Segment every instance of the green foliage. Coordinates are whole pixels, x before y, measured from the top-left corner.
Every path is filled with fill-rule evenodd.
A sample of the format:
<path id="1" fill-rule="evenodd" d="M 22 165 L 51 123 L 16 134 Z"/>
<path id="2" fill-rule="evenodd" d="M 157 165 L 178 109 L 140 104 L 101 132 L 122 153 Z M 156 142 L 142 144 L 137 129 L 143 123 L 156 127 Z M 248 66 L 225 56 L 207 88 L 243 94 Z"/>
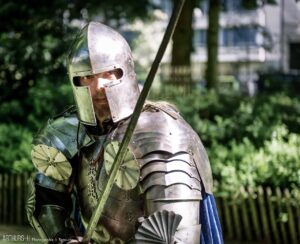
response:
<path id="1" fill-rule="evenodd" d="M 30 158 L 31 144 L 32 139 L 31 132 L 27 129 L 19 125 L 10 124 L 12 125 L 4 124 L 0 124 L 0 136 L 1 134 L 0 141 L 0 172 L 16 172 L 31 171 L 33 168 Z"/>
<path id="2" fill-rule="evenodd" d="M 101 17 L 103 22 L 110 21 L 112 25 L 118 26 L 118 23 L 124 21 L 124 17 L 128 20 L 133 20 L 137 18 L 147 18 L 149 9 L 154 7 L 149 0 L 133 1 L 126 2 L 118 0 L 106 1 L 73 1 L 55 0 L 50 2 L 43 0 L 38 1 L 36 0 L 26 2 L 19 0 L 0 2 L 0 41 L 1 45 L 0 50 L 0 87 L 1 91 L 0 98 L 0 103 L 4 105 L 3 111 L 6 116 L 2 122 L 8 122 L 19 123 L 23 118 L 24 114 L 32 109 L 31 104 L 22 102 L 31 94 L 28 94 L 36 84 L 40 86 L 39 82 L 43 82 L 47 79 L 51 84 L 59 86 L 61 81 L 65 79 L 66 71 L 64 62 L 73 39 L 78 30 L 79 26 L 83 25 L 86 21 Z M 17 107 L 17 113 L 9 112 L 10 107 Z"/>
<path id="3" fill-rule="evenodd" d="M 46 80 L 41 81 L 37 85 L 30 88 L 28 92 L 28 96 L 25 102 L 32 108 L 31 110 L 32 112 L 27 115 L 27 123 L 28 127 L 35 131 L 39 128 L 44 125 L 46 120 L 51 117 L 63 111 L 67 107 L 74 104 L 72 90 L 68 80 L 64 79 L 61 83 L 53 83 Z"/>
<path id="4" fill-rule="evenodd" d="M 182 96 L 178 95 L 178 89 L 165 88 L 162 93 L 152 94 L 152 99 L 158 99 L 162 100 L 167 97 L 168 101 L 175 104 L 183 116 L 191 125 L 199 135 L 203 142 L 207 150 L 212 166 L 214 177 L 218 182 L 219 192 L 234 192 L 241 186 L 249 186 L 264 185 L 273 187 L 278 186 L 283 187 L 296 188 L 300 186 L 300 111 L 300 104 L 299 97 L 292 97 L 285 93 L 278 93 L 271 95 L 262 94 L 255 97 L 244 97 L 238 94 L 218 94 L 213 91 L 207 91 L 193 90 L 190 94 Z M 173 95 L 177 92 L 177 96 Z"/>
<path id="5" fill-rule="evenodd" d="M 65 64 L 65 59 L 72 41 L 80 26 L 90 20 L 98 20 L 100 15 L 103 22 L 107 22 L 116 27 L 125 19 L 130 21 L 138 18 L 147 19 L 149 10 L 154 7 L 149 0 L 136 1 L 132 0 L 126 2 L 118 0 L 106 1 L 73 1 L 55 0 L 50 2 L 43 0 L 23 1 L 19 0 L 5 1 L 0 1 L 0 87 L 1 91 L 0 98 L 0 171 L 17 171 L 33 169 L 30 163 L 31 134 L 43 126 L 48 118 L 60 112 L 67 106 L 73 103 L 71 88 L 67 79 Z"/>
<path id="6" fill-rule="evenodd" d="M 221 182 L 220 186 L 225 192 L 235 191 L 241 186 L 251 186 L 262 185 L 275 187 L 275 186 L 292 188 L 292 187 L 300 185 L 300 154 L 299 150 L 300 136 L 294 133 L 288 134 L 286 127 L 282 126 L 277 128 L 273 131 L 273 135 L 271 139 L 265 141 L 263 146 L 258 149 L 256 147 L 251 141 L 245 138 L 239 143 L 232 139 L 227 145 L 217 144 L 208 149 L 214 172 L 218 181 Z"/>

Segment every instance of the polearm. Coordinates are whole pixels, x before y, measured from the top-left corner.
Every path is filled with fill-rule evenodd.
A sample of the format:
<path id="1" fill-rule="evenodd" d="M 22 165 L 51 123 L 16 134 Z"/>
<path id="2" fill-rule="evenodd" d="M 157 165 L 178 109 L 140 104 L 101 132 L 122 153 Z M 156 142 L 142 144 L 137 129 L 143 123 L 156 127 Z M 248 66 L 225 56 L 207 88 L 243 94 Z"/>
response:
<path id="1" fill-rule="evenodd" d="M 109 196 L 111 190 L 116 178 L 117 173 L 123 160 L 126 153 L 127 148 L 131 139 L 135 128 L 144 105 L 146 99 L 148 95 L 156 73 L 170 39 L 172 36 L 174 31 L 182 9 L 185 0 L 178 0 L 178 4 L 176 4 L 165 33 L 155 58 L 145 82 L 141 93 L 139 97 L 131 118 L 122 141 L 119 149 L 115 158 L 110 172 L 108 176 L 108 180 L 104 186 L 104 189 L 100 195 L 98 203 L 96 208 L 87 227 L 86 233 L 84 237 L 84 242 L 88 242 L 91 238 L 95 228 L 103 211 L 105 205 Z"/>

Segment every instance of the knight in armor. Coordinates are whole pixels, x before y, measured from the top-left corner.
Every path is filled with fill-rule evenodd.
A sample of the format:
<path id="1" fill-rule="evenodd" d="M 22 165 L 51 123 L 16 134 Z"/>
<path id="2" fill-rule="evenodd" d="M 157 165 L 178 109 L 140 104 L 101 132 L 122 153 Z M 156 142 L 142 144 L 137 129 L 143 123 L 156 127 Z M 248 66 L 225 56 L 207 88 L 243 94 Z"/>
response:
<path id="1" fill-rule="evenodd" d="M 80 242 L 97 204 L 99 196 L 103 190 L 115 157 L 140 93 L 134 69 L 134 64 L 129 46 L 123 37 L 108 26 L 95 22 L 90 22 L 80 32 L 75 39 L 68 57 L 68 72 L 75 99 L 76 105 L 49 121 L 33 140 L 32 161 L 38 171 L 32 183 L 27 206 L 27 213 L 29 221 L 35 229 L 51 243 Z M 184 120 L 174 106 L 161 102 L 146 102 L 128 147 L 124 160 L 121 165 L 103 212 L 91 239 L 91 243 L 223 243 L 222 235 L 215 202 L 212 193 L 212 175 L 209 161 L 205 150 L 198 136 Z"/>

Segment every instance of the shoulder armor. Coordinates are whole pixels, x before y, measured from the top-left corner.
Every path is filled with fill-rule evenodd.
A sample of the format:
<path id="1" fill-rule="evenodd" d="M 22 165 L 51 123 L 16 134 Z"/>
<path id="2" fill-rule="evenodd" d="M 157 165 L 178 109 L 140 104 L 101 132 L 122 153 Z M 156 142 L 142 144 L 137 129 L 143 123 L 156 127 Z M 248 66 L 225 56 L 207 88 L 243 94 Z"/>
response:
<path id="1" fill-rule="evenodd" d="M 69 160 L 72 159 L 78 151 L 81 148 L 88 145 L 93 141 L 87 134 L 84 126 L 80 126 L 79 122 L 75 113 L 66 113 L 62 116 L 49 120 L 47 126 L 33 139 L 33 148 L 31 153 L 32 161 L 35 167 L 46 176 L 62 182 L 68 180 L 72 172 L 72 167 Z"/>
<path id="2" fill-rule="evenodd" d="M 49 119 L 47 124 L 45 128 L 41 130 L 38 134 L 33 140 L 33 145 L 37 145 L 40 144 L 55 148 L 64 154 L 66 158 L 71 159 L 77 153 L 79 149 L 88 145 L 93 142 L 93 139 L 87 134 L 84 126 L 80 124 L 78 119 L 76 113 L 67 111 L 60 116 L 60 117 L 56 116 L 55 119 Z"/>
<path id="3" fill-rule="evenodd" d="M 161 152 L 167 153 L 172 155 L 176 155 L 180 153 L 186 153 L 190 155 L 196 167 L 197 173 L 199 175 L 204 186 L 205 192 L 212 193 L 212 174 L 210 165 L 207 154 L 199 137 L 195 131 L 190 126 L 173 108 L 167 105 L 163 105 L 163 109 L 159 107 L 150 106 L 151 109 L 145 109 L 141 114 L 132 139 L 130 145 L 131 149 L 138 160 L 144 159 L 151 154 L 155 154 Z M 128 122 L 126 121 L 123 125 L 119 126 L 117 134 L 118 141 L 120 140 L 124 134 Z"/>

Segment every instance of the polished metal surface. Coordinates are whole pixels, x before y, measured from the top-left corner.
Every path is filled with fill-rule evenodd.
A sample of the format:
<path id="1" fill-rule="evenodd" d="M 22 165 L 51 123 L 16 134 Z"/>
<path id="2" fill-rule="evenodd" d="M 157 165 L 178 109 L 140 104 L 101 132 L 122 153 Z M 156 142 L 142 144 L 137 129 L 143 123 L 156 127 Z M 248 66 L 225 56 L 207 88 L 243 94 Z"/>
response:
<path id="1" fill-rule="evenodd" d="M 147 215 L 151 214 L 157 211 L 167 210 L 168 211 L 172 211 L 182 216 L 182 220 L 180 223 L 179 228 L 181 228 L 187 226 L 191 226 L 199 224 L 200 218 L 199 205 L 200 201 L 199 199 L 193 200 L 187 199 L 181 198 L 183 199 L 164 199 L 150 200 L 146 200 L 146 204 L 145 202 L 146 207 L 145 211 L 147 212 Z"/>
<path id="2" fill-rule="evenodd" d="M 192 231 L 199 230 L 200 217 L 199 208 L 202 197 L 201 191 L 210 192 L 212 185 L 211 175 L 206 175 L 210 168 L 206 153 L 200 140 L 196 134 L 184 120 L 171 108 L 161 109 L 151 106 L 142 113 L 129 147 L 137 161 L 140 169 L 140 176 L 139 181 L 133 189 L 127 191 L 121 188 L 116 184 L 114 185 L 92 239 L 99 243 L 109 243 L 115 241 L 126 242 L 134 237 L 141 217 L 147 218 L 158 211 L 172 211 L 177 215 L 181 215 L 182 219 L 178 227 L 174 238 L 180 243 L 197 243 L 199 237 Z M 99 136 L 88 136 L 84 128 L 79 128 L 80 150 L 81 160 L 76 167 L 77 172 L 75 182 L 83 222 L 86 226 L 91 217 L 97 203 L 100 194 L 108 177 L 109 169 L 105 167 L 104 154 L 106 146 L 122 139 L 127 124 L 126 120 L 107 135 Z M 74 115 L 64 116 L 51 121 L 35 140 L 36 144 L 44 143 L 45 145 L 54 147 L 61 151 L 68 159 L 77 153 L 77 148 L 73 145 L 76 141 L 76 137 L 78 126 L 78 121 Z M 57 188 L 58 186 L 45 178 L 41 177 L 39 182 L 49 188 Z"/>
<path id="3" fill-rule="evenodd" d="M 82 122 L 83 123 L 88 125 L 95 126 L 97 123 L 94 111 L 91 94 L 89 87 L 81 86 L 73 86 L 73 91 L 75 100 L 78 110 L 79 117 Z"/>
<path id="4" fill-rule="evenodd" d="M 182 216 L 171 211 L 162 210 L 164 211 L 158 211 L 154 213 L 144 220 L 141 225 L 138 229 L 135 235 L 135 243 L 139 244 L 148 243 L 174 243 L 174 235 L 177 228 L 182 218 Z"/>
<path id="5" fill-rule="evenodd" d="M 82 76 L 92 75 L 115 69 L 121 69 L 123 74 L 119 80 L 105 85 L 105 90 L 113 122 L 117 122 L 131 115 L 139 95 L 139 90 L 134 69 L 134 65 L 130 48 L 127 42 L 119 33 L 107 26 L 97 22 L 91 22 L 83 28 L 76 38 L 71 48 L 71 51 L 68 57 L 68 70 L 70 79 L 79 113 L 79 117 L 82 123 L 89 125 L 96 125 L 93 105 L 88 97 L 90 93 L 88 87 L 80 86 L 74 83 L 74 78 Z"/>
<path id="6" fill-rule="evenodd" d="M 194 165 L 204 187 L 205 192 L 212 193 L 213 182 L 211 169 L 207 154 L 198 136 L 179 114 L 176 113 L 172 114 L 178 116 L 175 118 L 160 109 L 161 105 L 155 109 L 150 109 L 143 112 L 140 117 L 133 137 L 130 146 L 136 157 L 140 162 L 141 165 L 147 164 L 148 161 L 152 161 L 152 159 L 148 158 L 150 154 L 154 155 L 149 157 L 157 157 L 157 151 L 161 154 L 158 156 L 165 160 L 172 160 L 168 158 L 176 157 L 181 154 L 186 158 L 190 155 L 190 159 L 181 159 L 183 160 L 191 165 Z M 119 129 L 115 136 L 119 141 L 123 137 L 126 126 L 125 122 Z M 145 155 L 148 155 L 146 159 Z"/>
<path id="7" fill-rule="evenodd" d="M 179 114 L 173 112 L 172 116 L 159 106 L 156 109 L 152 103 L 150 109 L 146 109 L 141 115 L 132 140 L 130 146 L 141 165 L 141 188 L 144 194 L 145 202 L 145 210 L 146 216 L 152 214 L 157 211 L 172 211 L 182 216 L 182 220 L 178 228 L 182 230 L 178 235 L 178 239 L 182 243 L 199 243 L 200 232 L 192 233 L 191 229 L 196 229 L 200 231 L 200 212 L 199 208 L 202 197 L 201 191 L 212 192 L 212 177 L 209 162 L 204 148 L 198 136 L 185 121 L 181 118 Z M 122 138 L 122 132 L 123 128 L 121 127 L 116 135 L 117 138 Z M 171 107 L 169 111 L 174 111 Z M 126 127 L 126 122 L 123 126 Z"/>
<path id="8" fill-rule="evenodd" d="M 192 178 L 198 179 L 199 177 L 197 170 L 195 166 L 192 166 L 187 163 L 183 161 L 175 160 L 177 161 L 156 161 L 152 162 L 142 169 L 141 177 L 140 179 L 142 180 L 154 172 L 161 172 L 168 173 L 172 172 L 177 171 L 183 172 L 188 175 Z"/>
<path id="9" fill-rule="evenodd" d="M 198 200 L 202 199 L 202 197 L 201 190 L 197 188 L 191 188 L 185 184 L 175 184 L 167 187 L 159 185 L 157 185 L 154 187 L 148 189 L 147 192 L 147 199 L 151 200 L 160 199 L 191 199 Z"/>
<path id="10" fill-rule="evenodd" d="M 162 161 L 167 163 L 168 162 L 178 160 L 176 161 L 181 161 L 190 165 L 190 166 L 194 165 L 193 158 L 190 154 L 182 152 L 174 155 L 169 153 L 166 153 L 158 152 L 156 153 L 152 153 L 141 159 L 139 159 L 139 161 L 142 169 L 142 167 L 143 167 L 150 162 L 157 161 Z"/>
<path id="11" fill-rule="evenodd" d="M 190 226 L 178 229 L 175 234 L 175 238 L 176 243 L 181 244 L 198 244 L 200 243 L 200 239 L 201 225 L 193 225 L 195 226 Z"/>
<path id="12" fill-rule="evenodd" d="M 75 113 L 71 114 L 64 116 L 62 116 L 53 120 L 49 120 L 47 124 L 43 130 L 39 132 L 39 133 L 33 140 L 34 145 L 40 144 L 55 148 L 64 154 L 67 159 L 72 159 L 78 151 L 77 145 L 80 149 L 81 148 L 90 144 L 94 142 L 92 139 L 86 132 L 85 127 L 81 125 L 78 130 L 79 122 Z M 78 146 L 77 144 L 77 136 L 78 137 Z"/>
<path id="13" fill-rule="evenodd" d="M 38 219 L 39 222 L 47 236 L 49 238 L 53 239 L 57 237 L 57 233 L 62 235 L 65 233 L 69 232 L 71 226 L 68 226 L 69 212 L 68 212 L 63 208 L 59 206 L 55 205 L 43 205 L 39 214 Z"/>
<path id="14" fill-rule="evenodd" d="M 191 188 L 192 189 L 201 189 L 201 184 L 200 180 L 196 180 L 191 178 L 190 176 L 183 172 L 174 172 L 169 174 L 161 173 L 157 173 L 152 175 L 147 178 L 142 182 L 142 186 L 143 192 L 146 192 L 148 189 L 157 185 L 164 186 L 168 187 L 168 186 L 176 184 L 183 184 Z"/>
<path id="15" fill-rule="evenodd" d="M 110 197 L 109 197 L 103 214 L 100 219 L 99 224 L 107 229 L 107 234 L 103 236 L 100 231 L 96 229 L 97 234 L 93 235 L 93 240 L 105 243 L 105 238 L 107 242 L 111 242 L 115 237 L 125 241 L 129 240 L 134 235 L 138 218 L 143 216 L 143 207 L 144 203 L 139 189 L 139 185 L 130 190 L 121 189 L 116 183 L 113 187 Z M 104 185 L 107 180 L 108 176 L 107 170 L 104 166 L 104 152 L 102 156 L 100 152 L 104 149 L 104 145 L 109 145 L 109 141 L 104 142 L 105 138 L 110 138 L 110 136 L 94 137 L 95 142 L 94 144 L 82 150 L 82 160 L 78 169 L 78 177 L 76 180 L 76 184 L 82 216 L 87 223 L 91 217 L 101 191 L 103 190 Z M 97 163 L 93 164 L 94 160 L 100 154 Z"/>
<path id="16" fill-rule="evenodd" d="M 50 177 L 45 176 L 43 173 L 37 173 L 34 180 L 35 184 L 43 187 L 46 188 L 60 192 L 67 192 L 68 188 L 69 179 L 68 181 L 58 181 Z"/>

